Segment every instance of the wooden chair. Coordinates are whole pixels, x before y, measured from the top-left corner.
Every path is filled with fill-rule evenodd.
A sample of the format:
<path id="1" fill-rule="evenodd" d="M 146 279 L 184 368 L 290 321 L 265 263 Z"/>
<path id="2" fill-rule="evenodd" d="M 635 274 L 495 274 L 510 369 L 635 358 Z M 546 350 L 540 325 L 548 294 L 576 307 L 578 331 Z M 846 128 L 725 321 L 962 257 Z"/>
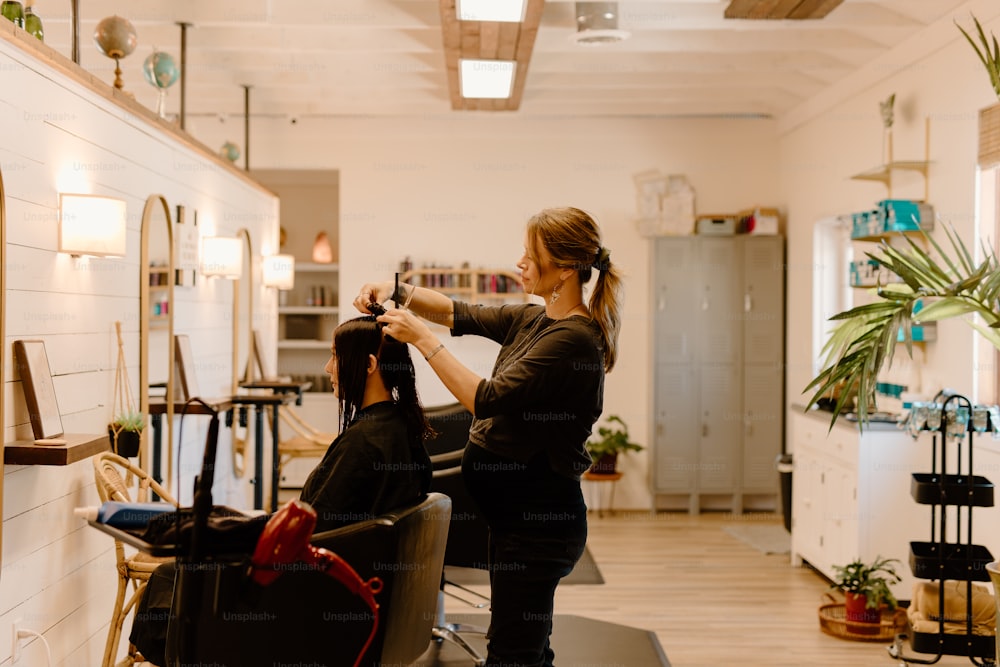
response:
<path id="1" fill-rule="evenodd" d="M 289 406 L 283 404 L 279 409 L 279 421 L 288 426 L 293 432 L 293 436 L 280 440 L 278 448 L 278 459 L 279 479 L 281 479 L 282 468 L 295 458 L 322 458 L 337 435 L 333 433 L 322 432 L 308 423 Z"/>
<path id="2" fill-rule="evenodd" d="M 112 613 L 102 665 L 106 667 L 114 667 L 124 621 L 138 602 L 150 576 L 157 566 L 171 559 L 153 557 L 140 552 L 128 556 L 122 542 L 115 540 L 116 567 L 118 575 L 117 593 Z M 93 457 L 96 485 L 101 501 L 114 501 L 133 502 L 130 490 L 133 478 L 137 479 L 140 498 L 148 498 L 150 489 L 163 500 L 177 506 L 177 501 L 147 473 L 126 459 L 110 452 L 105 452 Z M 125 664 L 132 664 L 136 659 L 136 648 L 130 644 Z"/>

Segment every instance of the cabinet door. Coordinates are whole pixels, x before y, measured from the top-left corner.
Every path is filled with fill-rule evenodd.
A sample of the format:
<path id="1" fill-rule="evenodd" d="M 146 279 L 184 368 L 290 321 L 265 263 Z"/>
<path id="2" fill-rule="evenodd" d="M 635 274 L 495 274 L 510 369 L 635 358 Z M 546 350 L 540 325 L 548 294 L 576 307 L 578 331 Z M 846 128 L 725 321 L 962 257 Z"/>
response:
<path id="1" fill-rule="evenodd" d="M 822 515 L 824 504 L 822 481 L 823 477 L 823 463 L 813 451 L 807 448 L 799 437 L 795 435 L 794 469 L 792 479 L 792 554 L 815 565 L 817 560 L 821 560 L 823 551 L 822 538 Z"/>
<path id="2" fill-rule="evenodd" d="M 744 493 L 778 493 L 778 475 L 775 465 L 776 458 L 780 453 L 783 440 L 783 395 L 782 388 L 784 373 L 783 366 L 778 362 L 770 364 L 746 364 L 743 369 L 743 418 L 742 481 Z"/>
<path id="3" fill-rule="evenodd" d="M 655 379 L 656 421 L 654 440 L 654 491 L 666 493 L 692 493 L 696 491 L 699 454 L 700 421 L 698 417 L 698 393 L 693 364 L 657 363 Z"/>
<path id="4" fill-rule="evenodd" d="M 743 287 L 742 320 L 744 324 L 743 351 L 745 363 L 781 363 L 784 353 L 784 246 L 782 237 L 772 236 L 751 237 L 743 238 Z"/>
<path id="5" fill-rule="evenodd" d="M 698 239 L 700 267 L 696 282 L 698 297 L 697 309 L 699 314 L 698 360 L 709 363 L 739 363 L 742 355 L 741 296 L 740 286 L 742 281 L 742 261 L 735 239 L 731 237 L 714 238 L 703 237 Z"/>
<path id="6" fill-rule="evenodd" d="M 691 287 L 699 274 L 697 246 L 693 238 L 658 238 L 655 243 L 654 260 L 654 274 L 655 284 L 653 309 L 655 314 L 655 353 L 657 361 L 668 363 L 690 363 L 695 361 L 697 335 L 696 318 L 699 293 Z"/>
<path id="7" fill-rule="evenodd" d="M 698 463 L 699 491 L 711 493 L 733 493 L 740 478 L 740 466 L 739 447 L 742 425 L 742 415 L 740 409 L 740 377 L 736 364 L 700 364 L 700 418 L 696 419 L 701 429 L 700 447 Z"/>
<path id="8" fill-rule="evenodd" d="M 822 566 L 815 564 L 828 576 L 833 576 L 832 565 L 847 564 L 860 556 L 858 534 L 857 473 L 855 469 L 836 461 L 827 460 L 823 478 L 824 512 L 822 544 L 824 557 Z"/>

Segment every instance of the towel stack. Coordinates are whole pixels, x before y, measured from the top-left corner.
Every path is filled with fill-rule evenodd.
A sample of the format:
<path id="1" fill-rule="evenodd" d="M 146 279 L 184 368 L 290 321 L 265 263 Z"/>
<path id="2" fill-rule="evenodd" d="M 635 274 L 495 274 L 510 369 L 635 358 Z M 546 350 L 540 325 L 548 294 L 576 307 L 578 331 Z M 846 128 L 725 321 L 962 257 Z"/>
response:
<path id="1" fill-rule="evenodd" d="M 922 633 L 937 634 L 941 631 L 940 625 L 943 621 L 944 634 L 967 634 L 968 582 L 946 580 L 941 588 L 938 582 L 918 582 L 914 587 L 912 600 L 907 612 L 913 631 Z M 989 587 L 973 583 L 971 612 L 972 620 L 972 631 L 973 635 L 992 636 L 996 631 L 996 602 Z M 943 589 L 944 596 L 943 619 L 941 615 L 940 595 Z"/>

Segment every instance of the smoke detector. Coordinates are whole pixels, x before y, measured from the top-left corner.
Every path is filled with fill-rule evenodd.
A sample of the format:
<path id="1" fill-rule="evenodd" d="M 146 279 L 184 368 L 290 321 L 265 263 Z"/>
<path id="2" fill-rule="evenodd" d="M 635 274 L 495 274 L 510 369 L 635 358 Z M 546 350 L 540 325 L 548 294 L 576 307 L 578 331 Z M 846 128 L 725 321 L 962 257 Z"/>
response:
<path id="1" fill-rule="evenodd" d="M 590 46 L 596 46 L 623 41 L 631 36 L 629 32 L 618 28 L 618 4 L 614 2 L 575 2 L 577 30 L 569 39 L 575 43 Z"/>

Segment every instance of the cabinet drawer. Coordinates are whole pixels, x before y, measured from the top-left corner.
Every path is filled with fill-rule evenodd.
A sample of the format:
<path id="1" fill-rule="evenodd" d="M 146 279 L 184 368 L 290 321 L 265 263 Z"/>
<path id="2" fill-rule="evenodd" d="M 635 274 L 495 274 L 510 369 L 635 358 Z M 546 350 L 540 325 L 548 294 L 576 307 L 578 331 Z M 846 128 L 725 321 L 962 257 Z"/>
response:
<path id="1" fill-rule="evenodd" d="M 851 466 L 857 466 L 860 435 L 853 423 L 845 425 L 838 422 L 831 430 L 829 426 L 830 415 L 822 413 L 817 414 L 796 414 L 791 421 L 793 441 L 796 447 L 803 446 L 815 451 L 821 452 L 839 461 Z"/>

